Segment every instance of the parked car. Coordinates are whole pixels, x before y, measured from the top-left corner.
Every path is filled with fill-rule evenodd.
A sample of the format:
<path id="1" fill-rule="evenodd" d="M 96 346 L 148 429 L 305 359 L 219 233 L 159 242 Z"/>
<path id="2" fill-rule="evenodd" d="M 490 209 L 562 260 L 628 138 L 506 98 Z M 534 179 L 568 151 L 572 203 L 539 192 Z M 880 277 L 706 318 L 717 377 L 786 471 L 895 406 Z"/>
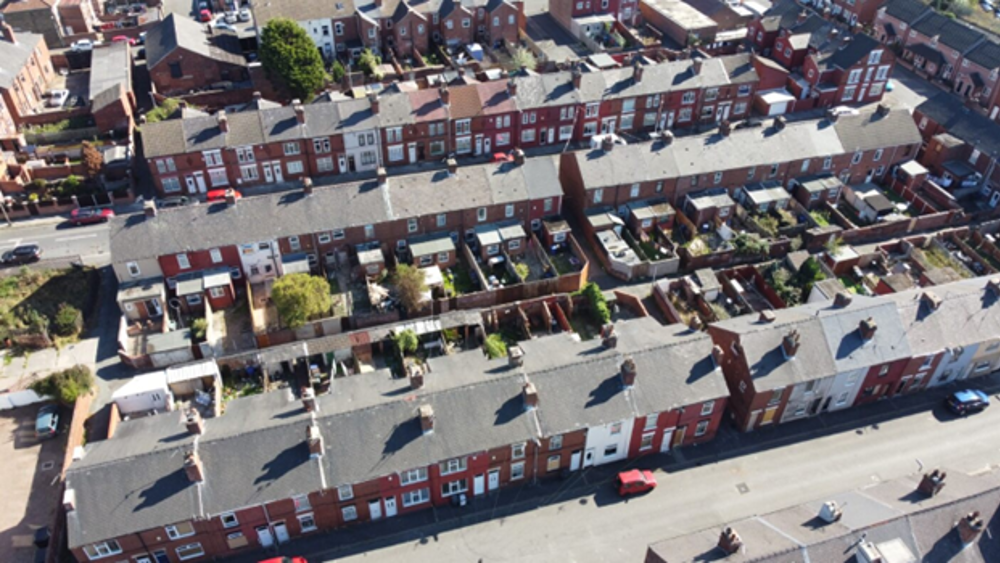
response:
<path id="1" fill-rule="evenodd" d="M 212 15 L 210 11 L 206 9 L 202 9 L 199 13 L 199 20 L 202 22 L 210 22 L 212 18 Z"/>
<path id="2" fill-rule="evenodd" d="M 35 434 L 38 439 L 45 439 L 54 437 L 58 434 L 59 414 L 59 410 L 57 405 L 49 404 L 41 407 L 36 415 Z"/>
<path id="3" fill-rule="evenodd" d="M 13 250 L 6 252 L 3 256 L 3 263 L 11 265 L 27 264 L 38 261 L 42 255 L 42 251 L 39 245 L 35 244 L 16 246 Z"/>
<path id="4" fill-rule="evenodd" d="M 633 469 L 631 470 L 620 472 L 616 478 L 615 482 L 619 495 L 623 497 L 631 495 L 644 493 L 653 489 L 657 486 L 657 482 L 652 472 L 648 470 Z"/>
<path id="5" fill-rule="evenodd" d="M 50 91 L 48 100 L 45 104 L 49 107 L 62 107 L 68 99 L 70 92 L 65 89 L 58 89 Z"/>
<path id="6" fill-rule="evenodd" d="M 298 556 L 289 557 L 279 557 L 263 560 L 258 563 L 307 563 L 307 560 L 303 557 L 296 557 Z"/>
<path id="7" fill-rule="evenodd" d="M 156 203 L 157 207 L 162 209 L 185 206 L 191 204 L 196 203 L 196 201 L 186 196 L 173 196 L 158 200 Z"/>
<path id="8" fill-rule="evenodd" d="M 227 192 L 229 192 L 229 189 L 217 189 L 208 191 L 206 195 L 206 200 L 209 202 L 225 201 Z M 236 200 L 242 199 L 242 194 L 236 190 L 231 190 Z"/>
<path id="9" fill-rule="evenodd" d="M 70 221 L 71 225 L 76 226 L 106 222 L 115 216 L 115 212 L 109 208 L 97 208 L 92 207 L 88 208 L 80 208 L 74 209 L 71 213 Z"/>
<path id="10" fill-rule="evenodd" d="M 117 43 L 122 42 L 127 43 L 130 45 L 136 45 L 137 43 L 136 39 L 125 36 L 120 35 L 112 37 L 112 42 Z"/>
<path id="11" fill-rule="evenodd" d="M 244 8 L 239 11 L 238 16 L 238 20 L 241 22 L 249 22 L 252 18 L 250 10 L 246 8 Z"/>
<path id="12" fill-rule="evenodd" d="M 221 16 L 214 22 L 213 27 L 216 29 L 231 31 L 236 31 L 236 28 L 234 26 L 227 22 L 224 16 Z"/>
<path id="13" fill-rule="evenodd" d="M 73 42 L 71 45 L 71 51 L 76 52 L 87 52 L 92 51 L 95 45 L 93 41 L 89 39 L 83 39 Z"/>
<path id="14" fill-rule="evenodd" d="M 955 414 L 963 416 L 969 414 L 980 412 L 988 407 L 990 403 L 988 395 L 982 391 L 973 389 L 966 389 L 955 392 L 946 399 L 946 405 L 949 410 Z"/>
<path id="15" fill-rule="evenodd" d="M 231 11 L 227 11 L 224 16 L 225 23 L 232 24 L 238 21 L 237 13 Z"/>

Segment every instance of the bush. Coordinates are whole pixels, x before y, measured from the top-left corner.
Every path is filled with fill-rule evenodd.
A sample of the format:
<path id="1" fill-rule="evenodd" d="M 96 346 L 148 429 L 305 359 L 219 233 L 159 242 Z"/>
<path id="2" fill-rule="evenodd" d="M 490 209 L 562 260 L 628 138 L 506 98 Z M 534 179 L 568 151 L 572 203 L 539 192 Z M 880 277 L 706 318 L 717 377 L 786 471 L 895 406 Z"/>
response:
<path id="1" fill-rule="evenodd" d="M 494 359 L 504 357 L 507 355 L 507 346 L 500 334 L 494 333 L 487 337 L 484 344 L 484 348 L 490 359 Z"/>
<path id="2" fill-rule="evenodd" d="M 303 273 L 284 275 L 274 283 L 272 290 L 271 297 L 285 326 L 294 329 L 302 326 L 310 319 L 329 313 L 332 306 L 332 301 L 329 284 L 324 278 Z"/>
<path id="3" fill-rule="evenodd" d="M 733 238 L 733 245 L 738 255 L 745 256 L 759 256 L 766 255 L 769 251 L 769 245 L 767 241 L 763 240 L 756 234 L 741 233 Z"/>
<path id="4" fill-rule="evenodd" d="M 415 353 L 419 345 L 419 341 L 416 334 L 413 330 L 407 329 L 397 333 L 393 336 L 393 340 L 397 348 L 404 355 L 408 353 L 410 354 Z"/>
<path id="5" fill-rule="evenodd" d="M 172 116 L 180 106 L 180 100 L 175 98 L 167 98 L 160 102 L 156 107 L 145 114 L 147 124 L 148 123 L 154 123 L 165 120 Z"/>
<path id="6" fill-rule="evenodd" d="M 333 82 L 338 83 L 338 85 L 346 74 L 346 70 L 339 60 L 336 60 L 332 66 L 330 71 Z"/>
<path id="7" fill-rule="evenodd" d="M 525 263 L 517 263 L 514 267 L 516 273 L 522 280 L 526 280 L 530 274 L 530 270 L 529 266 Z"/>
<path id="8" fill-rule="evenodd" d="M 425 274 L 419 269 L 405 264 L 399 264 L 394 272 L 393 281 L 402 305 L 408 313 L 412 313 L 420 309 L 423 302 L 424 295 L 427 290 Z"/>
<path id="9" fill-rule="evenodd" d="M 593 319 L 597 323 L 602 325 L 610 321 L 611 315 L 607 302 L 600 288 L 593 282 L 588 282 L 580 292 L 588 301 Z"/>
<path id="10" fill-rule="evenodd" d="M 80 310 L 70 305 L 64 303 L 60 305 L 54 320 L 54 331 L 57 335 L 67 337 L 76 335 L 82 329 L 83 323 L 83 317 Z"/>
<path id="11" fill-rule="evenodd" d="M 196 318 L 191 325 L 192 335 L 196 341 L 204 341 L 207 333 L 208 323 L 206 318 Z"/>
<path id="12" fill-rule="evenodd" d="M 382 58 L 375 54 L 369 49 L 365 49 L 359 57 L 357 67 L 367 76 L 374 76 L 380 79 L 378 67 L 382 64 Z"/>
<path id="13" fill-rule="evenodd" d="M 51 396 L 63 403 L 72 405 L 79 397 L 89 393 L 94 386 L 94 378 L 89 368 L 82 365 L 77 365 L 65 370 L 51 374 L 45 378 L 33 382 L 29 387 L 39 395 Z"/>

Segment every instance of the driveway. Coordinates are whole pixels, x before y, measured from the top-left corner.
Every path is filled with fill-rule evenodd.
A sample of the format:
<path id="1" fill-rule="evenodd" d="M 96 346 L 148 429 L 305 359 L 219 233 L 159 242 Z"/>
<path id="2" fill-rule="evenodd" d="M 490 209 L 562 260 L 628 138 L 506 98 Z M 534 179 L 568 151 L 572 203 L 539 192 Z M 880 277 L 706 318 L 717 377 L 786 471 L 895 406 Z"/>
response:
<path id="1" fill-rule="evenodd" d="M 39 442 L 34 436 L 34 423 L 39 404 L 0 412 L 0 480 L 3 484 L 0 500 L 0 561 L 12 563 L 32 563 L 34 559 L 33 533 L 37 528 L 50 525 L 59 501 L 59 476 L 65 448 L 66 436 L 62 433 L 55 439 Z M 63 409 L 63 421 L 68 420 L 69 412 Z"/>

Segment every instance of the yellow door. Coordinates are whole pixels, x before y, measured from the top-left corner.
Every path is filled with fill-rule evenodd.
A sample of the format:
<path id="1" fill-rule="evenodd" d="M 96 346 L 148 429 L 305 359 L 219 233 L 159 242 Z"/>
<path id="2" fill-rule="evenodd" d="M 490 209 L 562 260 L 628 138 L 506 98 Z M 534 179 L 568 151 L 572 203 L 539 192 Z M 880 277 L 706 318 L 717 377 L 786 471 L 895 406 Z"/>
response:
<path id="1" fill-rule="evenodd" d="M 770 407 L 765 410 L 762 417 L 761 424 L 768 424 L 772 422 L 775 415 L 778 407 Z"/>

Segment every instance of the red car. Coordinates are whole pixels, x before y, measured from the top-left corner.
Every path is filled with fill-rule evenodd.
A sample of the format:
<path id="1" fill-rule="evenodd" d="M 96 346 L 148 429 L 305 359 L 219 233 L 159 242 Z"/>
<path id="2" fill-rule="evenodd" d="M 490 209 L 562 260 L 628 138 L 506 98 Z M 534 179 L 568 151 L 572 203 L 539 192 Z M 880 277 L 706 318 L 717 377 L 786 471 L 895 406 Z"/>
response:
<path id="1" fill-rule="evenodd" d="M 644 493 L 653 489 L 657 486 L 657 482 L 652 472 L 647 470 L 632 469 L 634 470 L 624 471 L 619 473 L 615 481 L 619 495 L 623 497 L 631 495 Z"/>
<path id="2" fill-rule="evenodd" d="M 77 226 L 98 223 L 106 222 L 115 216 L 115 212 L 109 208 L 79 208 L 75 209 L 71 212 L 70 225 Z"/>
<path id="3" fill-rule="evenodd" d="M 211 190 L 207 192 L 206 197 L 207 201 L 210 202 L 225 201 L 227 192 L 231 191 L 237 201 L 242 198 L 242 194 L 238 190 L 222 189 L 217 189 L 215 190 Z"/>
<path id="4" fill-rule="evenodd" d="M 120 35 L 112 37 L 112 42 L 125 42 L 131 45 L 136 45 L 137 41 L 133 38 L 125 36 Z"/>
<path id="5" fill-rule="evenodd" d="M 202 9 L 199 13 L 199 17 L 201 22 L 210 22 L 212 19 L 212 13 L 206 9 Z"/>
<path id="6" fill-rule="evenodd" d="M 307 563 L 306 559 L 302 557 L 278 557 L 260 561 L 259 563 Z"/>

